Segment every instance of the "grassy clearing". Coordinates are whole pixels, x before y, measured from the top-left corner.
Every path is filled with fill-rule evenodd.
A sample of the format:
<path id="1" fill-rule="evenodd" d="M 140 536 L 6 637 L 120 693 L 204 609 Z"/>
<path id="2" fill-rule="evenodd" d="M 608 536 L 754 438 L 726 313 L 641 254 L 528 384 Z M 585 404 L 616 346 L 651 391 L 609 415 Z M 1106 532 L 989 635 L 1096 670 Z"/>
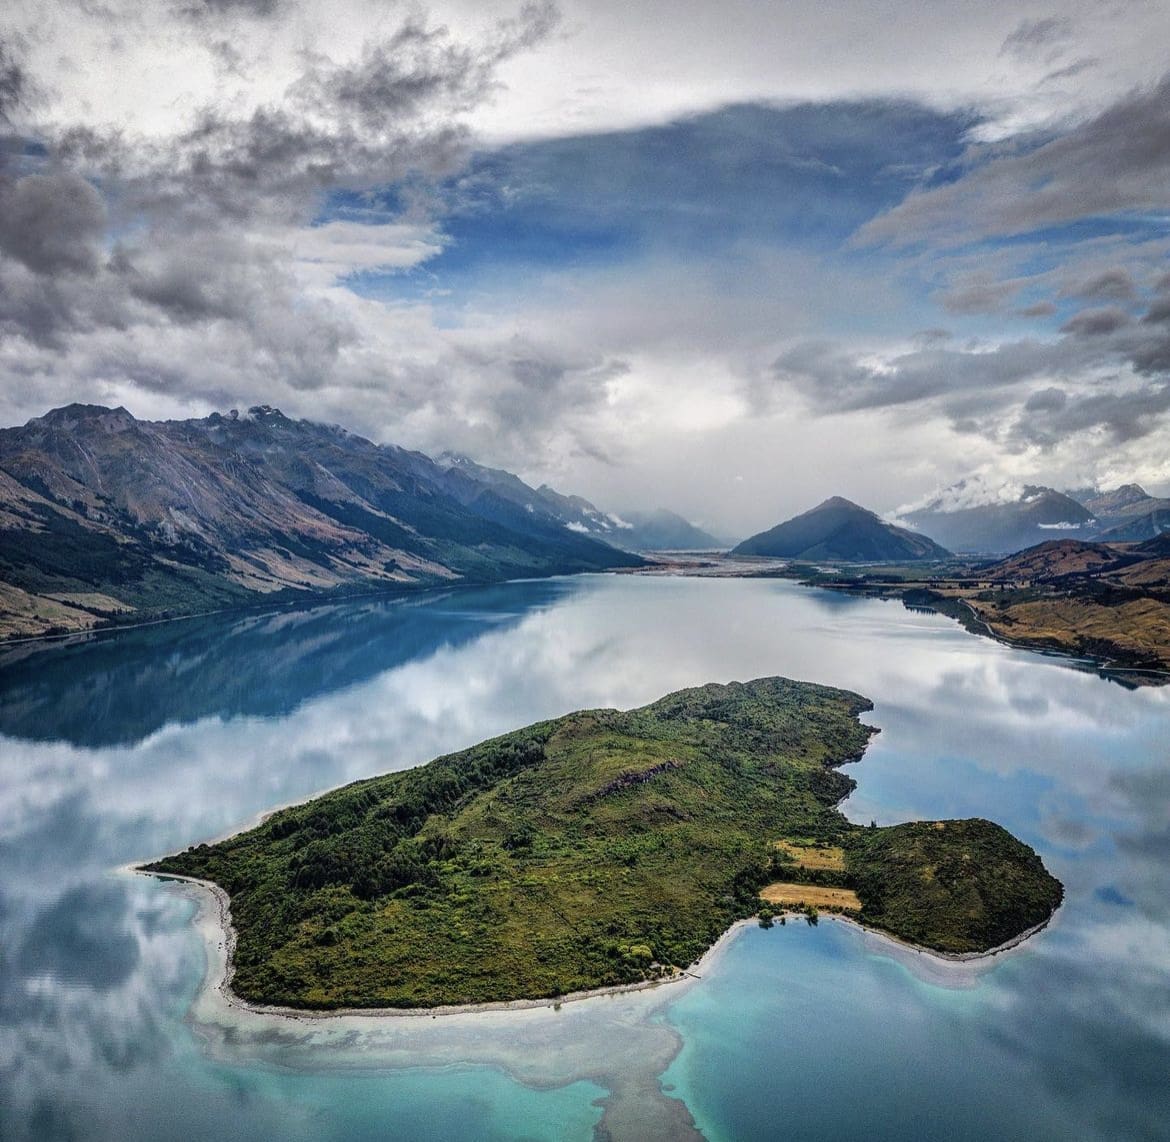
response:
<path id="1" fill-rule="evenodd" d="M 795 883 L 785 883 L 777 882 L 765 886 L 759 893 L 760 897 L 769 904 L 802 907 L 807 905 L 819 908 L 838 908 L 859 913 L 863 905 L 856 892 L 850 889 L 819 886 Z"/>
<path id="2" fill-rule="evenodd" d="M 776 849 L 790 857 L 797 867 L 807 870 L 821 870 L 843 872 L 846 867 L 845 853 L 843 848 L 832 846 L 819 846 L 808 843 L 801 843 L 781 840 L 775 842 Z"/>

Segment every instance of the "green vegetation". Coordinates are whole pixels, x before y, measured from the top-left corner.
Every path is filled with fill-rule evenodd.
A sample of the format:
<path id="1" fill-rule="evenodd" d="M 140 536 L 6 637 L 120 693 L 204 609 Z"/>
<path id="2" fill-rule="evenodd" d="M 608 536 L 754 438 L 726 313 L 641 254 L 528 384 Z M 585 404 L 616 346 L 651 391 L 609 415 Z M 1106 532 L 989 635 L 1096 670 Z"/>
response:
<path id="1" fill-rule="evenodd" d="M 965 953 L 999 946 L 1047 919 L 1063 898 L 1060 884 L 1046 872 L 1037 853 L 997 825 L 982 819 L 909 823 L 886 828 L 853 830 L 844 840 L 848 875 L 863 904 L 862 920 L 916 943 L 948 953 Z"/>
<path id="2" fill-rule="evenodd" d="M 211 879 L 229 892 L 238 936 L 233 987 L 248 1000 L 314 1008 L 419 1006 L 543 997 L 667 976 L 698 958 L 734 920 L 757 913 L 761 887 L 791 874 L 797 862 L 777 841 L 843 851 L 846 867 L 809 869 L 808 874 L 856 883 L 866 918 L 897 934 L 948 950 L 982 950 L 1047 918 L 1062 893 L 1031 850 L 988 822 L 952 822 L 922 838 L 919 825 L 867 830 L 848 823 L 834 806 L 854 785 L 837 767 L 860 756 L 872 731 L 856 719 L 871 703 L 847 691 L 771 678 L 681 691 L 634 711 L 590 710 L 532 726 L 413 769 L 363 781 L 272 816 L 260 826 L 216 845 L 201 845 L 148 866 L 151 871 Z"/>

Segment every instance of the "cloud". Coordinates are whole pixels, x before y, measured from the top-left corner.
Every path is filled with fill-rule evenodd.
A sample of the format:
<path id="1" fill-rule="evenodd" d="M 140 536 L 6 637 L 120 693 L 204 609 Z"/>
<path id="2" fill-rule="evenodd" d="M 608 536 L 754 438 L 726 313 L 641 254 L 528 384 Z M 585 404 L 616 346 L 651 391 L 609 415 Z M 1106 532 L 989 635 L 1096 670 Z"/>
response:
<path id="1" fill-rule="evenodd" d="M 958 431 L 983 435 L 1009 447 L 1034 446 L 1050 449 L 1097 432 L 1103 445 L 1130 443 L 1165 429 L 1170 403 L 1170 296 L 1156 297 L 1139 323 L 1118 307 L 1082 311 L 1063 324 L 1064 336 L 1049 340 L 1007 340 L 991 346 L 942 347 L 929 346 L 881 355 L 859 353 L 830 342 L 799 342 L 782 352 L 752 390 L 758 403 L 773 404 L 795 389 L 819 416 L 869 409 L 904 410 L 901 415 L 921 419 L 944 415 Z"/>
<path id="2" fill-rule="evenodd" d="M 890 211 L 861 227 L 859 242 L 904 245 L 925 241 L 949 245 L 991 235 L 1014 235 L 1103 215 L 1164 209 L 1170 177 L 1170 75 L 1152 88 L 1126 96 L 1087 122 L 1059 136 L 1032 145 L 1016 142 L 973 154 L 971 170 L 957 181 L 912 195 Z"/>
<path id="3" fill-rule="evenodd" d="M 0 355 L 7 403 L 49 405 L 79 392 L 145 394 L 150 407 L 178 408 L 249 400 L 262 392 L 273 404 L 298 392 L 348 391 L 350 404 L 372 388 L 395 393 L 402 407 L 379 406 L 378 413 L 389 424 L 427 400 L 423 382 L 405 383 L 463 352 L 414 316 L 363 303 L 341 287 L 353 274 L 403 271 L 440 253 L 444 238 L 422 209 L 412 221 L 376 213 L 368 225 L 317 218 L 331 190 L 385 186 L 417 173 L 424 179 L 451 173 L 467 158 L 467 133 L 458 116 L 490 93 L 499 64 L 548 35 L 558 18 L 553 6 L 533 4 L 487 25 L 478 39 L 461 38 L 417 15 L 369 42 L 348 62 L 308 55 L 280 99 L 241 109 L 227 103 L 207 103 L 179 132 L 153 137 L 67 124 L 45 124 L 35 145 L 26 145 L 20 171 L 0 181 Z"/>
<path id="4" fill-rule="evenodd" d="M 106 211 L 101 195 L 84 179 L 68 172 L 48 175 L 36 174 L 8 182 L 0 182 L 0 252 L 16 259 L 39 275 L 69 272 L 92 274 L 97 270 L 99 254 L 98 245 L 105 229 Z"/>
<path id="5" fill-rule="evenodd" d="M 1056 16 L 1048 16 L 1037 18 L 1024 18 L 1005 39 L 1000 50 L 1000 55 L 1031 57 L 1045 49 L 1049 49 L 1068 40 L 1073 33 L 1073 23 L 1068 17 Z"/>
<path id="6" fill-rule="evenodd" d="M 45 973 L 63 982 L 79 984 L 101 990 L 114 988 L 127 980 L 140 960 L 138 942 L 126 925 L 127 895 L 122 886 L 113 884 L 82 884 L 69 889 L 38 915 L 29 927 L 16 958 L 16 967 L 26 979 Z"/>
<path id="7" fill-rule="evenodd" d="M 998 481 L 982 475 L 965 478 L 943 489 L 930 492 L 918 499 L 900 506 L 895 510 L 894 517 L 901 517 L 924 509 L 941 512 L 953 512 L 993 504 L 1008 504 L 1018 502 L 1024 493 L 1024 485 L 1015 481 Z"/>
<path id="8" fill-rule="evenodd" d="M 939 296 L 944 308 L 950 313 L 958 315 L 968 315 L 994 313 L 1003 310 L 1020 289 L 1020 282 L 995 280 L 990 274 L 981 273 L 953 285 Z"/>
<path id="9" fill-rule="evenodd" d="M 196 16 L 203 12 L 208 11 L 220 14 L 239 14 L 255 18 L 269 18 L 282 6 L 282 0 L 195 0 L 193 6 L 187 9 L 188 13 Z"/>
<path id="10" fill-rule="evenodd" d="M 1137 295 L 1137 289 L 1132 274 L 1125 267 L 1112 267 L 1068 285 L 1061 290 L 1061 297 L 1072 297 L 1090 300 L 1107 300 L 1126 301 L 1134 299 Z"/>
<path id="11" fill-rule="evenodd" d="M 0 38 L 0 123 L 11 123 L 13 112 L 22 106 L 25 98 L 27 85 L 26 74 L 22 66 L 14 56 L 11 46 Z"/>
<path id="12" fill-rule="evenodd" d="M 1102 308 L 1083 310 L 1067 321 L 1061 327 L 1061 331 L 1079 336 L 1090 337 L 1113 333 L 1131 323 L 1131 318 L 1125 311 L 1115 306 Z"/>

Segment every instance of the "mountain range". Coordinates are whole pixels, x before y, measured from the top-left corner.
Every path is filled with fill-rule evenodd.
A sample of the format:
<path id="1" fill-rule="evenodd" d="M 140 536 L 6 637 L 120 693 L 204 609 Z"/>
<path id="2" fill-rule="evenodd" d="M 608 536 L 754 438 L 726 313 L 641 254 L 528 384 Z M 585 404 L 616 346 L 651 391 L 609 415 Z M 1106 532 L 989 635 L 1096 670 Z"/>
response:
<path id="1" fill-rule="evenodd" d="M 720 549 L 721 540 L 668 510 L 610 513 L 582 499 L 452 453 L 433 459 L 390 444 L 379 445 L 342 428 L 289 418 L 269 406 L 187 420 L 141 422 L 123 408 L 73 404 L 0 432 L 0 640 L 199 613 L 265 601 L 315 600 L 333 595 L 636 567 L 646 562 L 636 552 Z M 733 553 L 816 561 L 899 562 L 939 560 L 958 552 L 1008 553 L 1066 537 L 1111 544 L 1142 543 L 1170 532 L 1170 503 L 1131 483 L 1110 491 L 1089 490 L 1068 494 L 1038 485 L 988 504 L 961 485 L 902 516 L 911 528 L 899 526 L 846 499 L 833 498 L 736 546 Z"/>
<path id="2" fill-rule="evenodd" d="M 560 494 L 546 484 L 534 489 L 510 472 L 483 466 L 462 455 L 448 453 L 438 457 L 438 463 L 451 474 L 453 491 L 470 507 L 489 493 L 533 513 L 554 519 L 571 531 L 597 539 L 627 551 L 708 550 L 725 548 L 728 544 L 663 507 L 652 511 L 625 511 L 619 515 L 603 511 L 581 496 Z"/>
<path id="3" fill-rule="evenodd" d="M 642 560 L 470 476 L 457 465 L 440 465 L 423 454 L 372 442 L 343 429 L 288 417 L 268 406 L 190 421 L 140 422 L 124 409 L 74 404 L 0 432 L 0 637 L 82 629 L 110 621 L 142 621 L 270 599 L 308 598 L 341 592 L 472 582 L 638 566 Z"/>
<path id="4" fill-rule="evenodd" d="M 924 535 L 886 522 L 875 513 L 841 497 L 831 497 L 812 509 L 744 541 L 734 548 L 732 554 L 767 556 L 807 560 L 836 560 L 856 562 L 936 560 L 948 558 L 951 553 Z"/>
<path id="5" fill-rule="evenodd" d="M 1170 529 L 1170 500 L 1153 497 L 1137 484 L 1128 484 L 1109 491 L 1083 489 L 1065 493 L 1046 486 L 1027 486 L 1012 497 L 972 503 L 962 482 L 922 506 L 902 513 L 899 519 L 957 552 L 1010 553 L 1050 540 L 1068 538 L 1109 542 L 1142 542 Z"/>

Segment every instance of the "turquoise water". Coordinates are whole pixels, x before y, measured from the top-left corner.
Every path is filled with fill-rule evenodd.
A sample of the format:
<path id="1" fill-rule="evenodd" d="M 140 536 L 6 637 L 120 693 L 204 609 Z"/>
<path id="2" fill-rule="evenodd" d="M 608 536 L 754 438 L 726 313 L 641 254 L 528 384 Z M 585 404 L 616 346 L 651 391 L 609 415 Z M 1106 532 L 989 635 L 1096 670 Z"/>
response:
<path id="1" fill-rule="evenodd" d="M 1058 659 L 1008 649 L 893 603 L 839 597 L 782 582 L 598 577 L 505 585 L 401 602 L 363 601 L 302 611 L 167 624 L 74 645 L 13 650 L 0 657 L 0 1138 L 588 1139 L 598 1126 L 629 1138 L 689 1137 L 688 1114 L 708 1138 L 1170 1139 L 1170 691 L 1129 689 Z M 1053 927 L 986 970 L 941 972 L 836 922 L 745 930 L 697 985 L 524 1013 L 439 1020 L 270 1021 L 234 1016 L 200 999 L 207 954 L 189 896 L 119 867 L 238 828 L 265 809 L 365 775 L 406 766 L 525 723 L 585 706 L 641 704 L 681 686 L 777 673 L 849 687 L 872 697 L 881 733 L 851 774 L 860 784 L 844 809 L 856 821 L 980 815 L 997 819 L 1037 848 L 1068 892 Z"/>

